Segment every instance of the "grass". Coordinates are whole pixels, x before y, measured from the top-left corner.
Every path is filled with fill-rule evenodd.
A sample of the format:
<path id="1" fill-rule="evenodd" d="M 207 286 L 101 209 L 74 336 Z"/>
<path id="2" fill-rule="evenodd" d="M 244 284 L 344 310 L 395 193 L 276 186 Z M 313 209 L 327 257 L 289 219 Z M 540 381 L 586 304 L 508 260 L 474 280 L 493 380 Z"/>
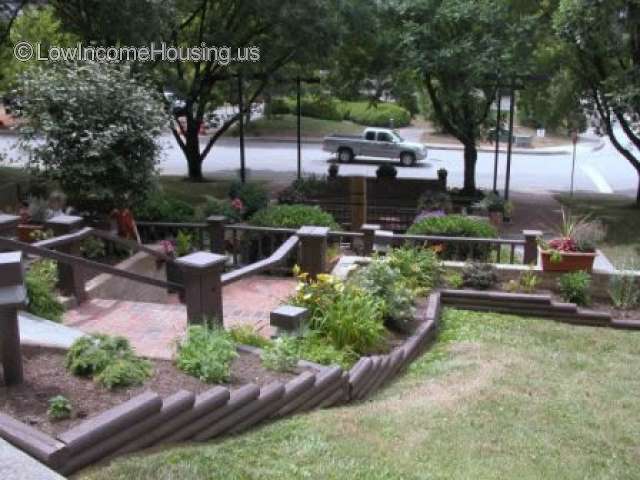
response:
<path id="1" fill-rule="evenodd" d="M 572 200 L 568 195 L 557 195 L 557 200 L 564 205 L 571 208 L 574 213 L 581 215 L 588 215 L 595 220 L 601 220 L 606 227 L 607 231 L 604 243 L 599 247 L 617 268 L 628 268 L 632 266 L 640 269 L 640 209 L 635 206 L 633 199 L 627 197 L 612 195 L 584 194 L 576 194 Z"/>
<path id="2" fill-rule="evenodd" d="M 208 179 L 204 182 L 193 182 L 189 181 L 183 176 L 163 176 L 159 176 L 159 181 L 163 191 L 165 193 L 171 197 L 184 201 L 193 205 L 197 205 L 206 201 L 205 196 L 209 195 L 218 198 L 226 198 L 228 194 L 230 184 L 232 183 L 232 179 Z"/>
<path id="3" fill-rule="evenodd" d="M 297 120 L 295 115 L 287 114 L 274 116 L 270 118 L 261 118 L 250 123 L 247 128 L 246 134 L 251 136 L 272 137 L 295 137 L 297 134 Z M 302 137 L 307 137 L 320 138 L 334 133 L 349 134 L 357 134 L 361 133 L 364 127 L 348 121 L 335 121 L 319 119 L 307 117 L 302 117 L 301 131 Z M 234 129 L 234 135 L 238 134 Z"/>
<path id="4" fill-rule="evenodd" d="M 166 449 L 117 460 L 105 468 L 84 471 L 82 479 L 251 479 L 255 478 L 284 479 L 504 479 L 636 479 L 640 470 L 640 443 L 637 433 L 640 428 L 640 379 L 636 373 L 640 350 L 637 333 L 572 326 L 510 316 L 446 310 L 438 343 L 410 367 L 409 372 L 368 402 L 302 415 L 279 421 L 239 436 L 205 444 Z"/>

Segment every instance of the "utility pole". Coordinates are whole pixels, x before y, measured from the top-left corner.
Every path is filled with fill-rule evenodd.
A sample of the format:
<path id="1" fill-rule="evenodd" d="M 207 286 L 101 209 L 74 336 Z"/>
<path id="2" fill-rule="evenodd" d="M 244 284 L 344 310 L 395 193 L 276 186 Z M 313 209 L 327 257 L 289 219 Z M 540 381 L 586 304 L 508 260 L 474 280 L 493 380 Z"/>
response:
<path id="1" fill-rule="evenodd" d="M 514 113 L 515 95 L 515 80 L 512 80 L 510 87 L 510 97 L 509 120 L 508 142 L 507 149 L 507 161 L 506 174 L 505 185 L 504 200 L 509 201 L 510 176 L 511 168 L 511 159 L 512 153 L 513 133 Z"/>
<path id="2" fill-rule="evenodd" d="M 497 109 L 496 124 L 495 151 L 494 164 L 493 187 L 493 191 L 496 195 L 498 193 L 497 188 L 498 164 L 499 162 L 499 144 L 500 140 L 501 120 L 501 93 L 500 88 L 497 88 Z"/>
<path id="3" fill-rule="evenodd" d="M 241 182 L 243 185 L 246 181 L 245 150 L 244 125 L 244 110 L 243 91 L 243 87 L 242 74 L 238 73 L 237 77 L 238 95 L 239 121 L 240 147 L 240 174 Z"/>
<path id="4" fill-rule="evenodd" d="M 576 154 L 576 150 L 578 138 L 578 134 L 576 130 L 573 130 L 571 134 L 572 141 L 573 145 L 572 166 L 571 174 L 570 193 L 570 197 L 573 198 L 574 192 L 574 178 L 575 172 Z"/>
<path id="5" fill-rule="evenodd" d="M 296 77 L 297 97 L 297 111 L 296 109 L 297 117 L 297 179 L 299 180 L 301 177 L 301 79 L 299 75 Z"/>

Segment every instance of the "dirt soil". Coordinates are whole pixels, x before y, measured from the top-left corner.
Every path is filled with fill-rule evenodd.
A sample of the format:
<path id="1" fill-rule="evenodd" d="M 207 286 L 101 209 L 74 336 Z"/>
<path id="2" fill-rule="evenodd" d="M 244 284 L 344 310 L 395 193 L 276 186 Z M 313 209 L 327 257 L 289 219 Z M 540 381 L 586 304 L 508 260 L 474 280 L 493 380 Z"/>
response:
<path id="1" fill-rule="evenodd" d="M 72 375 L 64 367 L 64 351 L 34 347 L 23 347 L 23 356 L 25 378 L 23 385 L 8 387 L 4 386 L 2 377 L 0 374 L 0 412 L 8 414 L 29 425 L 49 434 L 56 435 L 76 425 L 86 418 L 94 416 L 131 398 L 148 390 L 152 390 L 164 398 L 182 389 L 198 393 L 213 388 L 216 384 L 206 384 L 174 367 L 170 361 L 153 360 L 154 376 L 141 386 L 123 389 L 108 390 L 89 379 Z M 241 352 L 232 365 L 231 383 L 223 385 L 233 390 L 248 383 L 254 383 L 261 386 L 276 381 L 287 382 L 302 370 L 290 374 L 268 371 L 261 366 L 258 356 Z M 72 418 L 66 420 L 51 422 L 47 416 L 48 400 L 56 395 L 63 395 L 71 402 L 73 410 Z"/>

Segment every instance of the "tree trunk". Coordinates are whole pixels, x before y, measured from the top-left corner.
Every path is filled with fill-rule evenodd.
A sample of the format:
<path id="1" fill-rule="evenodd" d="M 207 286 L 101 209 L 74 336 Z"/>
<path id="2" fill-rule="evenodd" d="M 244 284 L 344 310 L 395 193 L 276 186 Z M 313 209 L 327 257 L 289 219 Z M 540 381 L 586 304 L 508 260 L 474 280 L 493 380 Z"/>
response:
<path id="1" fill-rule="evenodd" d="M 467 194 L 476 194 L 476 180 L 475 180 L 477 157 L 477 151 L 475 143 L 469 142 L 464 144 L 464 182 L 463 191 Z"/>
<path id="2" fill-rule="evenodd" d="M 203 181 L 202 166 L 202 157 L 200 151 L 198 128 L 190 121 L 186 132 L 185 147 L 185 151 L 187 159 L 189 179 L 195 181 Z"/>

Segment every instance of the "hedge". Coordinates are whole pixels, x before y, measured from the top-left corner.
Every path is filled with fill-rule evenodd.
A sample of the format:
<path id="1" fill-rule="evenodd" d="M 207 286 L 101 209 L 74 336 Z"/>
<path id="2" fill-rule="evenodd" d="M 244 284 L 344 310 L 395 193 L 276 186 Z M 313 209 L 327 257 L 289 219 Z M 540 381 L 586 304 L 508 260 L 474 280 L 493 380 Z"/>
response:
<path id="1" fill-rule="evenodd" d="M 269 207 L 259 211 L 249 219 L 249 224 L 257 226 L 285 228 L 299 228 L 305 225 L 320 226 L 328 227 L 334 230 L 339 230 L 339 226 L 331 214 L 325 212 L 318 207 L 297 204 L 291 205 L 278 205 Z"/>

